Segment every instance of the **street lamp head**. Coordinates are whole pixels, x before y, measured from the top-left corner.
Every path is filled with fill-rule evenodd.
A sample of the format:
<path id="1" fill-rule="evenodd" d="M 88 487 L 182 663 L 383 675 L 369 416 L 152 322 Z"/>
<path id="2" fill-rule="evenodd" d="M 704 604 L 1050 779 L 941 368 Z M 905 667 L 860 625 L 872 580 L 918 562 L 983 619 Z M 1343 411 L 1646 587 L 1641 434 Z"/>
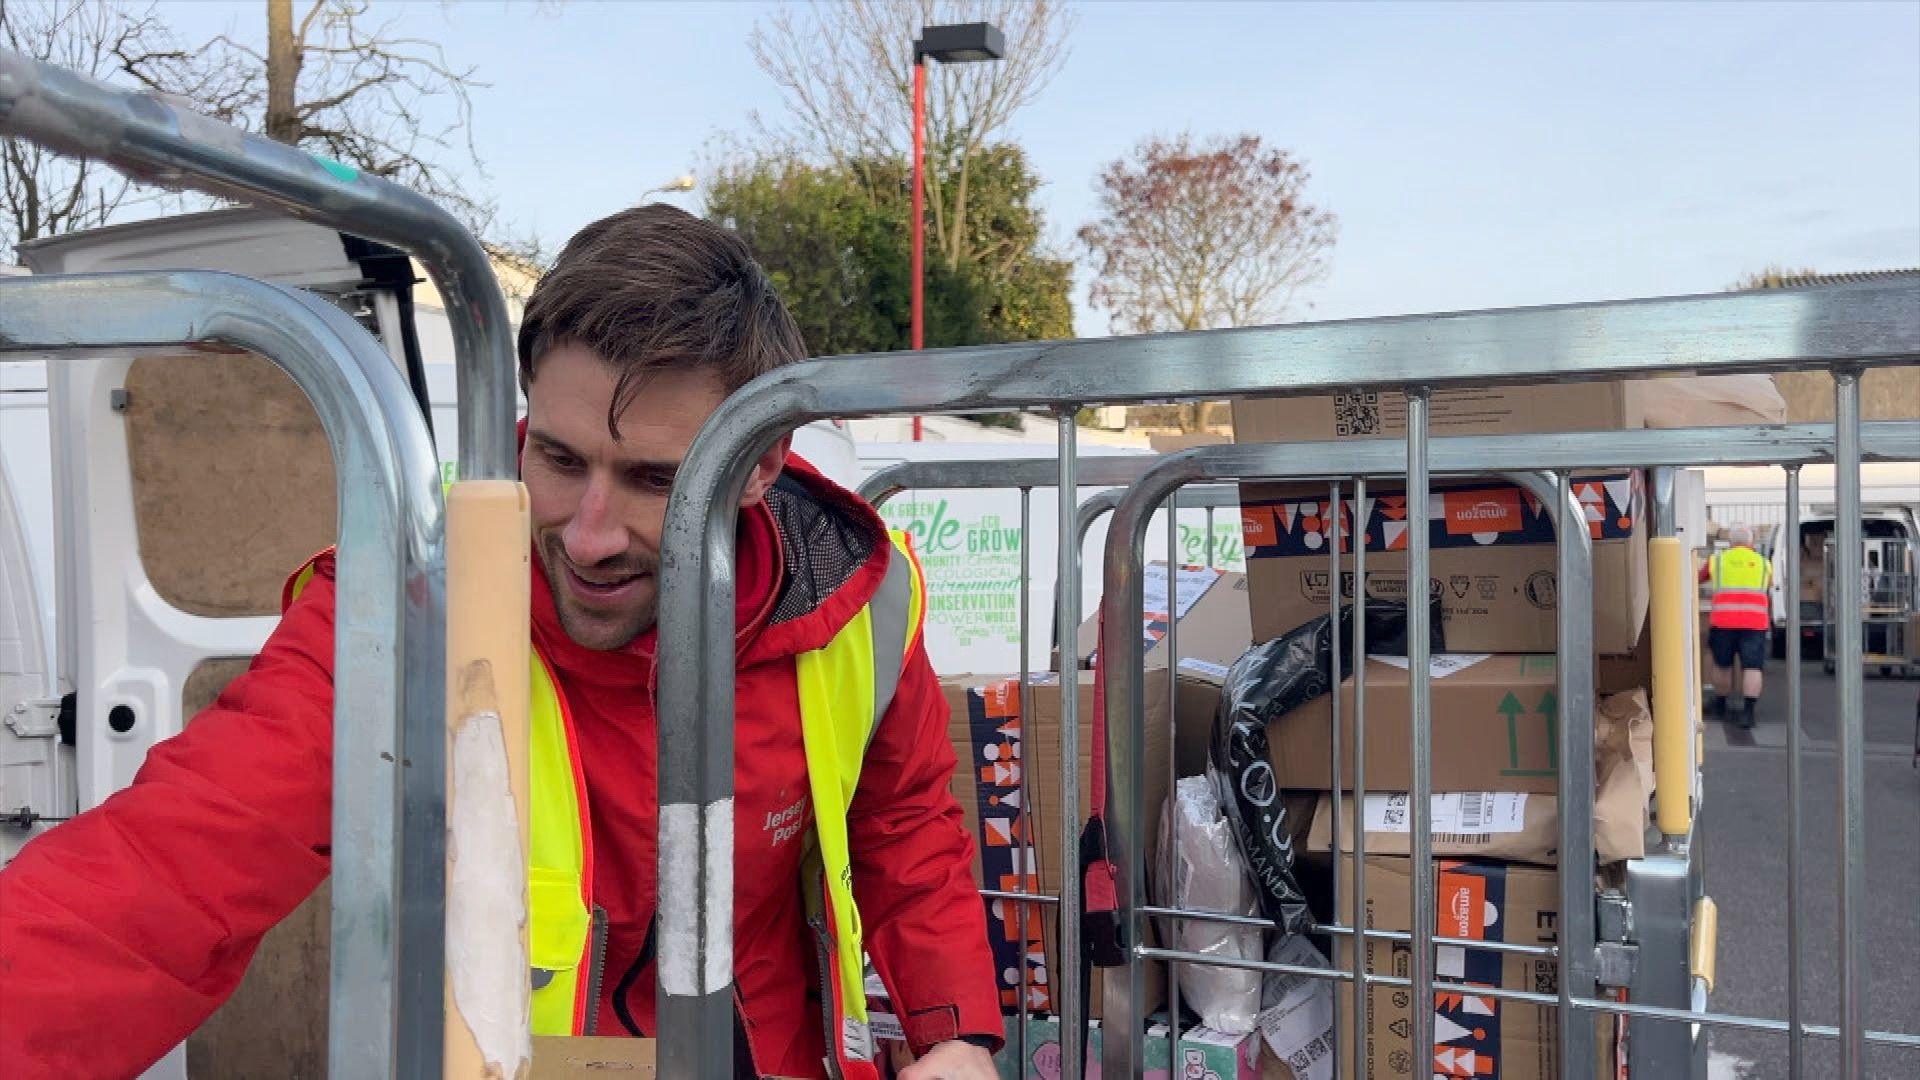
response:
<path id="1" fill-rule="evenodd" d="M 923 27 L 921 38 L 914 42 L 914 61 L 918 63 L 928 58 L 944 63 L 964 63 L 1001 59 L 1005 54 L 1004 36 L 999 28 L 990 23 L 977 22 Z"/>
<path id="2" fill-rule="evenodd" d="M 666 194 L 692 191 L 696 185 L 696 178 L 692 171 L 681 175 L 660 186 L 648 189 L 642 193 L 638 201 L 643 203 L 650 197 L 657 194 Z"/>

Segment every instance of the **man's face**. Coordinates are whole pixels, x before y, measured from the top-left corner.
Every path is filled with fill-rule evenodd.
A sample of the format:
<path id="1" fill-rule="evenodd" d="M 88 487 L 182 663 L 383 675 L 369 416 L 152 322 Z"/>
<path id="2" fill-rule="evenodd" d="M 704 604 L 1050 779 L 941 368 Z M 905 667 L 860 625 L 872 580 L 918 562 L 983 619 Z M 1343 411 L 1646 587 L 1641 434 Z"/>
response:
<path id="1" fill-rule="evenodd" d="M 566 343 L 538 358 L 527 390 L 530 414 L 521 474 L 529 493 L 533 535 L 563 628 L 579 645 L 598 650 L 620 649 L 653 626 L 657 611 L 660 544 L 667 502 L 677 471 L 698 430 L 725 397 L 724 384 L 710 371 L 665 369 L 650 374 L 642 390 L 619 417 L 617 438 L 608 431 L 607 418 L 619 374 L 589 348 Z M 756 503 L 777 478 L 785 456 L 785 441 L 758 462 L 742 505 Z"/>

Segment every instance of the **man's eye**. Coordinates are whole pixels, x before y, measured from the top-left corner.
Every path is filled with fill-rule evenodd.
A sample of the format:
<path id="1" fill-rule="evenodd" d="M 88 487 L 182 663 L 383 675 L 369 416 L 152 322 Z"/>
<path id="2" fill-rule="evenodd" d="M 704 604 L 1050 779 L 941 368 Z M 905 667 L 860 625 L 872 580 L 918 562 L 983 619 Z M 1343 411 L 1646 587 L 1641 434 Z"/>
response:
<path id="1" fill-rule="evenodd" d="M 575 456 L 559 451 L 547 450 L 546 455 L 551 465 L 558 469 L 565 471 L 573 471 L 578 469 L 582 463 Z"/>

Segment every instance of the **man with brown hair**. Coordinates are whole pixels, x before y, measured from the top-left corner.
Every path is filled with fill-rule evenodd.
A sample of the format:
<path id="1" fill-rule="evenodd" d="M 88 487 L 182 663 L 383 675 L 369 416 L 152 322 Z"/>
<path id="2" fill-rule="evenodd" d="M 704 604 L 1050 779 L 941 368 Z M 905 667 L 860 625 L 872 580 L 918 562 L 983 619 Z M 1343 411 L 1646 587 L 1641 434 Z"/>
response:
<path id="1" fill-rule="evenodd" d="M 865 504 L 789 454 L 785 439 L 755 462 L 738 519 L 735 840 L 736 1073 L 748 1075 L 876 1077 L 865 1019 L 861 956 L 871 955 L 919 1060 L 910 1078 L 990 1078 L 1002 1026 L 979 893 L 970 878 L 971 845 L 947 786 L 956 763 L 946 735 L 947 711 L 918 633 L 924 593 L 910 552 Z M 533 522 L 532 1016 L 536 1033 L 653 1036 L 657 835 L 656 670 L 681 643 L 660 643 L 654 626 L 666 496 L 696 432 L 725 397 L 754 377 L 806 356 L 795 324 L 743 244 L 725 229 L 655 204 L 618 213 L 576 234 L 528 302 L 518 341 L 529 408 L 521 461 Z M 19 1079 L 133 1076 L 192 1031 L 235 989 L 262 935 L 325 878 L 329 847 L 335 562 L 324 552 L 289 580 L 283 620 L 256 660 L 183 734 L 154 748 L 130 788 L 30 844 L 0 875 L 0 1074 Z M 835 737 L 866 747 L 847 773 L 828 762 Z"/>

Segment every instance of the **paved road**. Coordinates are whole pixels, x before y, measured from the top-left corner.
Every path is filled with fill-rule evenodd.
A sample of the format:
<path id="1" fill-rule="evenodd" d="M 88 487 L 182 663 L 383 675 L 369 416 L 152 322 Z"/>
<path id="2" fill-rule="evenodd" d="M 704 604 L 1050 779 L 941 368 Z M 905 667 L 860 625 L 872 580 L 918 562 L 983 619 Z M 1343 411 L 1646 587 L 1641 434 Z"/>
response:
<path id="1" fill-rule="evenodd" d="M 1785 673 L 1777 661 L 1770 670 L 1756 729 L 1749 734 L 1716 724 L 1709 728 L 1705 805 L 1708 889 L 1720 909 L 1719 985 L 1713 1003 L 1719 1011 L 1784 1018 L 1787 1010 L 1787 782 Z M 1913 767 L 1915 711 L 1920 681 L 1874 678 L 1866 680 L 1867 887 L 1863 905 L 1868 980 L 1864 1014 L 1870 1028 L 1920 1034 L 1920 771 Z M 1803 1010 L 1806 1022 L 1834 1024 L 1838 1017 L 1838 798 L 1834 680 L 1812 663 L 1803 668 L 1804 717 L 1802 883 Z M 1769 1080 L 1788 1077 L 1786 1038 L 1762 1033 L 1723 1031 L 1714 1036 L 1717 1076 Z M 1904 1080 L 1920 1077 L 1920 1051 L 1874 1047 L 1867 1060 L 1869 1077 Z M 1803 1075 L 1810 1079 L 1839 1076 L 1837 1045 L 1816 1039 L 1808 1044 Z"/>

